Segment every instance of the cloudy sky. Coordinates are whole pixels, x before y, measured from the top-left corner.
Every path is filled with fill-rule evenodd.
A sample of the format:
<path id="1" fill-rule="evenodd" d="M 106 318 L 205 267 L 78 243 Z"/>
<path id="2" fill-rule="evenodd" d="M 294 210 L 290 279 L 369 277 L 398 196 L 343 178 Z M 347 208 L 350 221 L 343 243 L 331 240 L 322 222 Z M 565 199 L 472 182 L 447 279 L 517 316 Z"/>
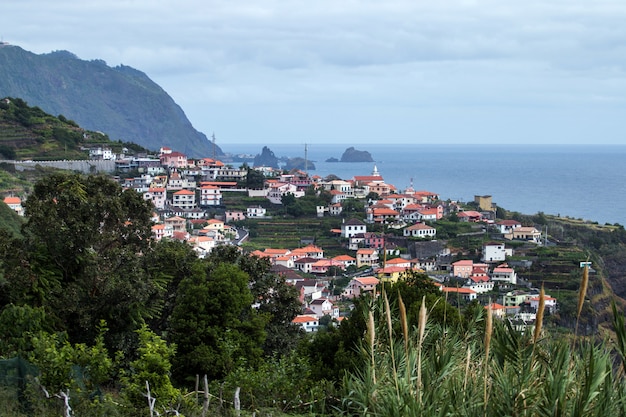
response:
<path id="1" fill-rule="evenodd" d="M 214 131 L 219 143 L 288 142 L 353 143 L 485 143 L 626 144 L 626 0 L 375 0 L 242 0 L 232 1 L 196 0 L 11 0 L 3 2 L 0 13 L 0 34 L 3 40 L 38 54 L 65 49 L 86 60 L 103 59 L 111 66 L 126 64 L 144 72 L 174 98 L 197 129 L 210 136 Z"/>

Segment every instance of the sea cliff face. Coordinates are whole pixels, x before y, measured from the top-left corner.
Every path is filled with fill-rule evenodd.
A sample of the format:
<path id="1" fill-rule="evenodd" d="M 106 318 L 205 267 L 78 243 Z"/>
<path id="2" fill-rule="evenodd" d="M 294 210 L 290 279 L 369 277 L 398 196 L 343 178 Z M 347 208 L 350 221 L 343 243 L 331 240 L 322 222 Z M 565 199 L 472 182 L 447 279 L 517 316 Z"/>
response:
<path id="1" fill-rule="evenodd" d="M 357 150 L 353 147 L 348 147 L 344 152 L 341 158 L 341 162 L 374 162 L 374 161 L 371 155 L 368 151 L 363 151 Z"/>

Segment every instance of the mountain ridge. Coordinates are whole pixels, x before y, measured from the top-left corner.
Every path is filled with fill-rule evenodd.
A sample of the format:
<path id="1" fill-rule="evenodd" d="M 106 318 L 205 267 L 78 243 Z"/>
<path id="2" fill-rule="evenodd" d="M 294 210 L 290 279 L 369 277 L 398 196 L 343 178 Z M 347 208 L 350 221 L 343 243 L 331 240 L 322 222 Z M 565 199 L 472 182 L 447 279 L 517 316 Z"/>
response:
<path id="1" fill-rule="evenodd" d="M 0 96 L 20 97 L 32 106 L 38 106 L 48 113 L 68 117 L 87 129 L 106 133 L 111 139 L 133 142 L 150 149 L 158 149 L 165 145 L 193 157 L 224 155 L 220 147 L 214 146 L 205 135 L 194 128 L 182 109 L 162 88 L 141 71 L 125 65 L 110 67 L 102 60 L 83 61 L 73 53 L 62 50 L 38 55 L 13 45 L 0 45 Z"/>

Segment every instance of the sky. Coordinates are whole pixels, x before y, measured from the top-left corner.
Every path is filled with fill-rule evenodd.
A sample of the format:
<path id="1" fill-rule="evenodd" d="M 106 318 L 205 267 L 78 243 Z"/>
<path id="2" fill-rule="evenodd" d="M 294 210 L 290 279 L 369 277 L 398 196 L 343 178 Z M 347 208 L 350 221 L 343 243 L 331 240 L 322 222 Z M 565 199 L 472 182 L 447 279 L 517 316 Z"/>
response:
<path id="1" fill-rule="evenodd" d="M 38 54 L 65 49 L 85 60 L 102 59 L 110 66 L 127 65 L 146 73 L 179 104 L 195 128 L 209 136 L 214 133 L 218 143 L 292 143 L 535 144 L 626 144 L 626 0 L 367 0 L 223 0 L 12 0 L 3 2 L 0 12 L 1 40 Z"/>

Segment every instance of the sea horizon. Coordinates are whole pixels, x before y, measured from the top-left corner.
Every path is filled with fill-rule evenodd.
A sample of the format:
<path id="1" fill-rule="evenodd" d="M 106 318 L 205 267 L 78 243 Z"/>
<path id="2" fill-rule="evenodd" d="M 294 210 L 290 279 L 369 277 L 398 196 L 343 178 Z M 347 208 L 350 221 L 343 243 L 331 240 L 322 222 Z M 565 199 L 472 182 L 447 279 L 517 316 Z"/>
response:
<path id="1" fill-rule="evenodd" d="M 577 145 L 469 144 L 361 144 L 316 144 L 306 143 L 307 158 L 316 168 L 308 170 L 310 174 L 324 177 L 333 174 L 344 179 L 350 179 L 355 175 L 369 175 L 375 166 L 386 182 L 395 186 L 399 192 L 410 186 L 417 190 L 426 190 L 437 193 L 443 200 L 473 201 L 474 195 L 491 195 L 495 204 L 505 209 L 531 215 L 540 213 L 569 217 L 600 223 L 625 224 L 626 193 L 623 184 L 626 179 L 626 164 L 622 163 L 626 155 L 626 145 Z M 305 144 L 242 144 L 221 145 L 224 152 L 235 154 L 260 154 L 264 145 L 279 157 L 305 157 Z M 348 163 L 324 161 L 332 157 L 340 159 L 343 152 L 350 147 L 371 153 L 374 162 Z"/>

